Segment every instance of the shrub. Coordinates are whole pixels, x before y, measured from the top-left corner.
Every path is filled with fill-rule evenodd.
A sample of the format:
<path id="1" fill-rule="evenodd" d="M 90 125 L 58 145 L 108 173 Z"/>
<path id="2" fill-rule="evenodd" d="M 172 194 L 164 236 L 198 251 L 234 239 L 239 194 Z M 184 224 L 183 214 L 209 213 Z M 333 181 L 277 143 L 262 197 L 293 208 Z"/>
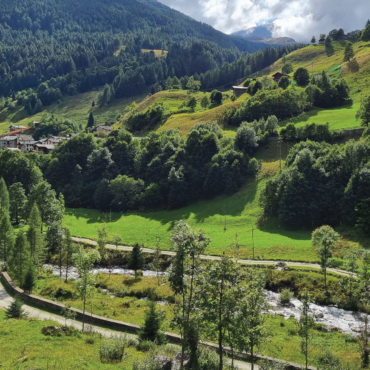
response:
<path id="1" fill-rule="evenodd" d="M 294 328 L 288 328 L 288 334 L 292 336 L 298 335 L 297 334 L 297 330 Z"/>
<path id="2" fill-rule="evenodd" d="M 153 342 L 145 340 L 141 340 L 143 341 L 139 341 L 139 342 L 136 348 L 137 348 L 137 350 L 144 352 L 148 352 L 154 350 L 156 348 L 156 344 Z"/>
<path id="3" fill-rule="evenodd" d="M 349 334 L 346 334 L 344 335 L 345 343 L 357 343 L 358 339 L 357 341 L 357 338 Z"/>
<path id="4" fill-rule="evenodd" d="M 219 357 L 216 352 L 213 351 L 207 348 L 202 348 L 201 352 L 200 353 L 198 361 L 199 361 L 199 369 L 202 370 L 218 370 L 219 368 Z"/>
<path id="5" fill-rule="evenodd" d="M 294 295 L 289 289 L 282 289 L 279 296 L 279 300 L 280 304 L 285 305 L 289 304 Z"/>
<path id="6" fill-rule="evenodd" d="M 293 72 L 294 70 L 292 63 L 289 62 L 285 64 L 284 65 L 282 68 L 282 73 L 288 74 Z"/>
<path id="7" fill-rule="evenodd" d="M 317 360 L 319 364 L 325 366 L 324 369 L 328 368 L 332 366 L 337 366 L 341 365 L 340 359 L 336 356 L 331 353 L 328 349 L 326 349 L 318 356 Z"/>
<path id="8" fill-rule="evenodd" d="M 221 104 L 223 96 L 222 92 L 221 92 L 217 90 L 213 90 L 210 96 L 210 99 L 212 103 L 217 104 Z"/>
<path id="9" fill-rule="evenodd" d="M 161 370 L 161 368 L 157 360 L 153 357 L 148 357 L 141 361 L 135 361 L 133 365 L 132 370 Z"/>
<path id="10" fill-rule="evenodd" d="M 118 339 L 110 339 L 102 344 L 100 350 L 99 349 L 100 361 L 103 363 L 117 363 L 121 362 L 124 354 L 124 344 L 122 340 Z"/>
<path id="11" fill-rule="evenodd" d="M 70 299 L 74 297 L 75 292 L 75 288 L 65 282 L 58 279 L 59 280 L 53 280 L 48 282 L 41 292 L 42 295 L 58 299 Z"/>
<path id="12" fill-rule="evenodd" d="M 148 310 L 145 313 L 145 321 L 143 327 L 139 333 L 139 337 L 141 341 L 151 341 L 156 343 L 160 345 L 166 342 L 166 338 L 161 331 L 161 325 L 163 318 L 163 314 L 156 309 L 156 304 L 154 301 L 150 301 Z"/>
<path id="13" fill-rule="evenodd" d="M 338 258 L 331 258 L 329 261 L 329 266 L 333 268 L 338 268 L 343 267 L 344 263 L 344 261 L 342 259 Z"/>
<path id="14" fill-rule="evenodd" d="M 22 319 L 27 317 L 27 313 L 22 309 L 23 304 L 20 300 L 16 299 L 17 300 L 14 300 L 6 310 L 6 311 L 5 315 L 7 319 Z"/>

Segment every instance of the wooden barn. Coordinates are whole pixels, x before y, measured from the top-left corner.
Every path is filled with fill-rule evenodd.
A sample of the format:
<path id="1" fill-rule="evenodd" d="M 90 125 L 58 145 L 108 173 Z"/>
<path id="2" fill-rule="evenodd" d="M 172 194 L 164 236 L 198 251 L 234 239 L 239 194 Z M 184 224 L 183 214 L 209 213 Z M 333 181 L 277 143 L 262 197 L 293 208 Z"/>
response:
<path id="1" fill-rule="evenodd" d="M 237 86 L 233 86 L 232 89 L 233 89 L 233 93 L 235 96 L 239 96 L 245 93 L 247 93 L 248 87 Z"/>
<path id="2" fill-rule="evenodd" d="M 272 76 L 274 81 L 277 82 L 284 76 L 288 76 L 287 74 L 279 72 L 276 73 Z"/>

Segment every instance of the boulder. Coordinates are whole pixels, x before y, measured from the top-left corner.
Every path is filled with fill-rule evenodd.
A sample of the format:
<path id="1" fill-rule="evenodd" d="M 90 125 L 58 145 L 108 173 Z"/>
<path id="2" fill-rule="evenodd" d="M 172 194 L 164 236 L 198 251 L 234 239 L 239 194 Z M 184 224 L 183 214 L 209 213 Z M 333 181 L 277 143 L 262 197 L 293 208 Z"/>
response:
<path id="1" fill-rule="evenodd" d="M 184 362 L 183 364 L 185 369 L 187 369 L 189 365 L 190 359 L 190 355 L 186 354 L 184 354 Z M 180 364 L 181 362 L 181 353 L 177 353 L 173 361 L 174 365 Z"/>
<path id="2" fill-rule="evenodd" d="M 164 356 L 163 356 L 157 355 L 159 356 L 155 356 L 155 360 L 157 361 L 159 365 L 161 370 L 171 370 L 172 366 L 172 359 L 168 357 Z"/>
<path id="3" fill-rule="evenodd" d="M 42 334 L 49 336 L 61 336 L 65 334 L 68 334 L 69 330 L 67 327 L 51 326 L 46 326 L 42 328 Z"/>

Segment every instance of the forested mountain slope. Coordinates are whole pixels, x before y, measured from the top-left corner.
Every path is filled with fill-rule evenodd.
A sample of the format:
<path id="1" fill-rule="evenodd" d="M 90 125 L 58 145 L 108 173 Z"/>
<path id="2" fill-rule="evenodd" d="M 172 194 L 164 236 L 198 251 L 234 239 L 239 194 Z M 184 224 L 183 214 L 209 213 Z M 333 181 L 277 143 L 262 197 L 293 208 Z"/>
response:
<path id="1" fill-rule="evenodd" d="M 112 0 L 108 2 L 101 0 L 64 0 L 38 0 L 30 2 L 23 0 L 5 0 L 1 2 L 0 17 L 0 94 L 8 96 L 15 92 L 31 88 L 38 89 L 43 82 L 47 84 L 41 88 L 45 96 L 30 97 L 30 108 L 34 111 L 38 97 L 44 106 L 58 100 L 61 94 L 71 94 L 90 90 L 95 87 L 114 82 L 114 78 L 121 73 L 132 71 L 135 80 L 149 84 L 160 81 L 169 74 L 180 74 L 176 69 L 176 59 L 189 55 L 190 48 L 202 61 L 196 60 L 194 66 L 190 66 L 191 73 L 201 72 L 235 60 L 245 51 L 252 52 L 266 47 L 262 44 L 258 44 L 226 35 L 205 24 L 196 21 L 157 2 L 139 2 L 135 0 Z M 142 49 L 170 50 L 176 44 L 176 54 L 160 60 L 150 53 L 143 54 Z"/>

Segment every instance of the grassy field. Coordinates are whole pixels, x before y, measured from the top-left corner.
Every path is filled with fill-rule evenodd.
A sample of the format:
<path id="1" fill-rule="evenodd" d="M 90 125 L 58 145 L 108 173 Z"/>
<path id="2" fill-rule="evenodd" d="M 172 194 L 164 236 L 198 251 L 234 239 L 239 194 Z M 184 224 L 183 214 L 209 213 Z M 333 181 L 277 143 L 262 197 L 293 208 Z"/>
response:
<path id="1" fill-rule="evenodd" d="M 144 53 L 147 53 L 151 51 L 153 51 L 155 55 L 157 58 L 161 57 L 165 57 L 168 53 L 169 52 L 165 50 L 155 49 L 142 49 L 140 50 Z"/>
<path id="2" fill-rule="evenodd" d="M 360 122 L 355 119 L 356 113 L 360 106 L 360 103 L 352 104 L 354 105 L 330 109 L 316 109 L 306 112 L 299 117 L 280 122 L 279 125 L 282 127 L 286 125 L 287 123 L 292 122 L 298 127 L 313 123 L 320 124 L 324 124 L 329 123 L 330 130 L 336 130 L 349 129 L 360 128 Z"/>
<path id="3" fill-rule="evenodd" d="M 147 302 L 139 299 L 134 296 L 145 297 L 150 288 L 156 290 L 157 299 L 166 300 L 172 293 L 167 284 L 163 284 L 158 288 L 156 278 L 137 278 L 115 275 L 111 276 L 100 274 L 98 278 L 99 285 L 109 290 L 101 292 L 97 291 L 94 298 L 89 300 L 87 311 L 106 317 L 141 325 L 144 321 L 144 313 L 147 308 Z M 297 332 L 297 322 L 293 319 L 286 320 L 277 315 L 267 315 L 266 320 L 268 332 L 268 338 L 263 345 L 257 352 L 266 355 L 298 363 L 304 364 L 304 358 L 299 349 L 300 341 Z M 319 365 L 318 358 L 323 349 L 327 349 L 346 363 L 359 364 L 359 349 L 358 344 L 353 342 L 347 343 L 344 336 L 337 332 L 326 333 L 316 329 L 312 331 L 313 338 L 310 348 L 310 365 Z M 42 294 L 51 283 L 55 283 L 54 289 L 49 289 L 48 292 L 57 290 L 56 287 L 61 284 L 63 288 L 67 287 L 72 291 L 74 287 L 74 281 L 66 284 L 60 282 L 58 277 L 50 276 L 45 280 L 39 280 L 36 293 Z M 173 304 L 158 305 L 158 309 L 162 310 L 165 315 L 165 320 L 163 324 L 163 329 L 171 331 L 170 322 L 173 316 Z M 62 302 L 77 308 L 82 308 L 82 302 L 75 299 L 69 299 Z M 121 295 L 127 295 L 122 298 L 115 297 L 118 291 Z M 329 280 L 336 279 L 330 276 Z M 52 298 L 49 294 L 45 296 Z"/>
<path id="4" fill-rule="evenodd" d="M 49 321 L 41 321 L 32 319 L 26 320 L 5 320 L 5 312 L 0 309 L 0 360 L 1 368 L 5 370 L 22 369 L 51 369 L 55 370 L 78 369 L 110 369 L 114 368 L 127 370 L 131 370 L 133 362 L 138 359 L 142 358 L 146 355 L 133 348 L 127 348 L 125 351 L 126 354 L 122 362 L 114 365 L 101 363 L 99 357 L 100 340 L 96 339 L 94 344 L 86 344 L 87 335 L 76 332 L 70 336 L 52 337 L 43 335 L 41 331 L 44 326 L 53 325 L 59 325 Z"/>

